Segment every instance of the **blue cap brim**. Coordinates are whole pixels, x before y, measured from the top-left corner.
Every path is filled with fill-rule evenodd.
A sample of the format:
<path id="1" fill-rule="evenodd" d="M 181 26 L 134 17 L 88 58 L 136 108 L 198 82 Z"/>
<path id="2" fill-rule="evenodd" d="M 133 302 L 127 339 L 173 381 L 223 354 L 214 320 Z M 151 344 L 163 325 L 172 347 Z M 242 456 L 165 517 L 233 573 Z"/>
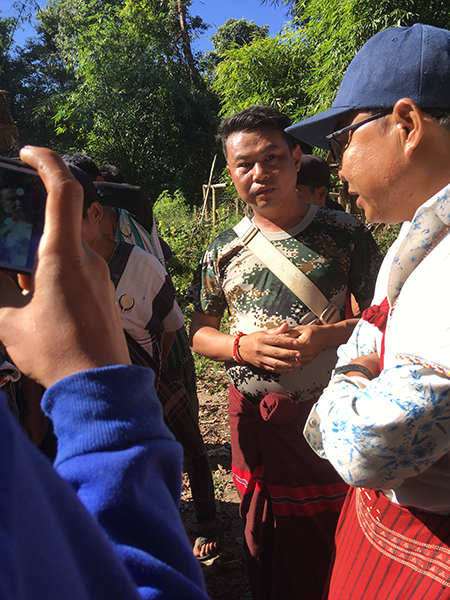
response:
<path id="1" fill-rule="evenodd" d="M 329 147 L 325 137 L 338 129 L 336 124 L 340 116 L 346 113 L 354 110 L 354 107 L 347 107 L 332 108 L 292 125 L 288 127 L 285 131 L 294 137 L 299 139 L 315 147 L 326 149 L 330 148 Z"/>

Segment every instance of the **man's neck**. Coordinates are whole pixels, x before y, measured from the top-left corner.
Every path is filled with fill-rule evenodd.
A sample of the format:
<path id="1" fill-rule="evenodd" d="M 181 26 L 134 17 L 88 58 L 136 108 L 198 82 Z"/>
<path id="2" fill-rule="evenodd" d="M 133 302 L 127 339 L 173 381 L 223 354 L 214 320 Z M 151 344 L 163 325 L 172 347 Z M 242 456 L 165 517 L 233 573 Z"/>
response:
<path id="1" fill-rule="evenodd" d="M 308 211 L 309 205 L 298 199 L 298 203 L 296 200 L 292 205 L 292 209 L 288 212 L 282 215 L 274 214 L 264 214 L 264 212 L 255 210 L 253 220 L 256 225 L 263 231 L 273 232 L 286 231 L 296 226 L 301 221 Z"/>
<path id="2" fill-rule="evenodd" d="M 107 262 L 108 262 L 115 248 L 116 242 L 108 239 L 100 235 L 90 247 L 95 251 Z"/>

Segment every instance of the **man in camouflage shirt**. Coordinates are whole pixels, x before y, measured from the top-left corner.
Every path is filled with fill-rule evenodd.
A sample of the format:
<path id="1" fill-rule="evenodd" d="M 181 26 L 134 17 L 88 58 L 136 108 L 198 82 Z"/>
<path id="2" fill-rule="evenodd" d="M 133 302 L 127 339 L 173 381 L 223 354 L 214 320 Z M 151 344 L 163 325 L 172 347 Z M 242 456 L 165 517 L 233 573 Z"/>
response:
<path id="1" fill-rule="evenodd" d="M 270 241 L 304 272 L 339 309 L 342 320 L 335 324 L 313 324 L 314 315 L 240 240 L 232 229 L 222 233 L 209 246 L 198 269 L 188 295 L 195 309 L 191 327 L 192 350 L 225 363 L 230 380 L 230 416 L 233 474 L 241 499 L 241 515 L 244 521 L 250 583 L 254 600 L 320 599 L 325 583 L 337 519 L 347 488 L 328 462 L 318 459 L 304 441 L 302 433 L 306 417 L 327 383 L 336 360 L 336 347 L 348 339 L 357 319 L 344 320 L 350 292 L 354 295 L 361 309 L 370 305 L 381 257 L 373 238 L 363 224 L 349 214 L 306 204 L 296 195 L 296 181 L 302 151 L 283 130 L 291 123 L 288 117 L 269 107 L 253 107 L 223 121 L 219 131 L 228 163 L 227 168 L 240 196 L 253 210 L 253 221 Z M 230 335 L 220 332 L 220 322 L 227 307 L 230 315 Z"/>

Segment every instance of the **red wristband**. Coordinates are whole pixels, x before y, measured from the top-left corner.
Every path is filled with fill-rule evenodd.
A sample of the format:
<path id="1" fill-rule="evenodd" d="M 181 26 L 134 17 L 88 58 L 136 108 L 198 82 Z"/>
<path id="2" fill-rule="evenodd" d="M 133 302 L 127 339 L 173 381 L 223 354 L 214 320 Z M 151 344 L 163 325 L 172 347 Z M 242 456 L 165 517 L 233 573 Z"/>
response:
<path id="1" fill-rule="evenodd" d="M 246 335 L 245 333 L 239 332 L 236 337 L 234 341 L 233 348 L 233 357 L 234 361 L 240 364 L 246 364 L 246 361 L 242 359 L 242 358 L 239 353 L 239 342 L 241 338 L 242 337 Z"/>

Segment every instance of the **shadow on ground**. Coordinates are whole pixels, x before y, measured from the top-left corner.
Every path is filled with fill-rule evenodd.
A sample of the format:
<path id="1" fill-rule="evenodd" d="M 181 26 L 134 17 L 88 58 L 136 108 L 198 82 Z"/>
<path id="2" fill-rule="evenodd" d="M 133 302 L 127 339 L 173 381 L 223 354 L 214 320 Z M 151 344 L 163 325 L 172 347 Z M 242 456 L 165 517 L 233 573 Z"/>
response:
<path id="1" fill-rule="evenodd" d="M 211 600 L 251 600 L 250 596 L 243 543 L 243 524 L 239 516 L 239 499 L 232 480 L 230 447 L 228 442 L 220 444 L 207 444 L 209 458 L 215 486 L 216 496 L 217 512 L 222 524 L 222 530 L 220 542 L 220 554 L 215 558 L 201 563 L 207 590 Z M 197 532 L 197 526 L 194 507 L 191 496 L 187 474 L 184 472 L 182 498 L 180 512 L 182 521 L 193 546 Z"/>

